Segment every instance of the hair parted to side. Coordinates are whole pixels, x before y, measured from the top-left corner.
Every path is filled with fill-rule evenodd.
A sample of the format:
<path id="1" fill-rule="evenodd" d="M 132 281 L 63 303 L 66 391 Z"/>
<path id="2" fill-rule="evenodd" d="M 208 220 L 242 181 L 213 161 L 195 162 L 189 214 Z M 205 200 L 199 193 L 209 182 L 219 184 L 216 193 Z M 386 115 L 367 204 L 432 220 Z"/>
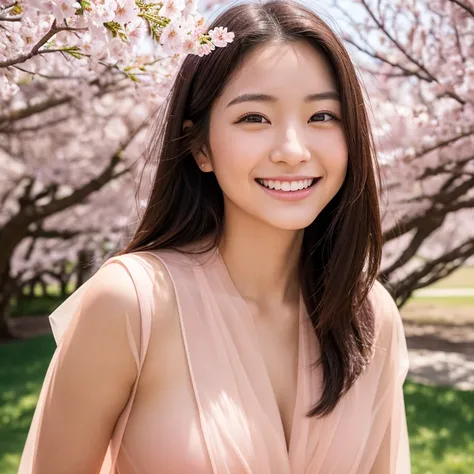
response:
<path id="1" fill-rule="evenodd" d="M 223 196 L 214 174 L 200 172 L 191 152 L 203 149 L 210 157 L 209 130 L 211 107 L 247 57 L 256 47 L 271 42 L 307 41 L 327 58 L 332 68 L 342 103 L 342 121 L 348 152 L 348 166 L 345 180 L 340 190 L 309 227 L 305 229 L 300 264 L 300 273 L 305 303 L 321 348 L 321 358 L 314 364 L 322 364 L 324 377 L 322 397 L 306 416 L 324 416 L 332 412 L 340 399 L 355 382 L 371 359 L 374 342 L 374 317 L 367 295 L 377 276 L 380 267 L 382 244 L 378 189 L 380 177 L 372 134 L 360 84 L 348 53 L 342 43 L 326 23 L 307 7 L 292 1 L 274 0 L 266 2 L 235 5 L 223 12 L 210 27 L 225 26 L 236 34 L 233 42 L 202 57 L 190 55 L 185 58 L 169 96 L 162 122 L 158 123 L 148 154 L 147 160 L 159 161 L 147 207 L 131 241 L 118 255 L 145 250 L 177 248 L 210 237 L 208 250 L 218 245 L 222 237 L 224 208 Z M 193 121 L 193 128 L 183 131 L 182 126 L 185 119 Z"/>

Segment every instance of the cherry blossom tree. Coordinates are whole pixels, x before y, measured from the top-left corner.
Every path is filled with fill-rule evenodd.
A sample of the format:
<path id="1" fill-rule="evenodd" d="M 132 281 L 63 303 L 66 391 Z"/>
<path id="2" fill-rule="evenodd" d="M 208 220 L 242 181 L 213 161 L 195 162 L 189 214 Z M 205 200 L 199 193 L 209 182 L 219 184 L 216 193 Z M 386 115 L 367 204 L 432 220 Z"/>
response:
<path id="1" fill-rule="evenodd" d="M 12 336 L 8 315 L 9 302 L 25 285 L 38 281 L 59 281 L 64 289 L 66 281 L 65 263 L 79 261 L 76 285 L 84 281 L 84 261 L 88 259 L 90 268 L 115 246 L 140 210 L 133 206 L 142 149 L 148 127 L 166 96 L 181 61 L 188 54 L 206 55 L 232 41 L 234 34 L 220 27 L 206 33 L 203 16 L 196 11 L 196 0 L 167 0 L 156 2 L 140 0 L 48 0 L 8 1 L 0 0 L 0 321 L 0 339 Z"/>
<path id="2" fill-rule="evenodd" d="M 66 282 L 64 262 L 93 262 L 99 264 L 108 250 L 115 248 L 139 216 L 139 209 L 134 203 L 137 175 L 150 117 L 163 101 L 183 54 L 208 54 L 232 40 L 232 34 L 223 28 L 206 33 L 194 1 L 170 0 L 156 4 L 144 1 L 108 0 L 71 1 L 61 0 L 17 2 L 0 0 L 0 255 L 0 315 L 6 315 L 9 298 L 27 284 L 42 278 Z M 368 90 L 384 182 L 384 257 L 381 276 L 391 287 L 400 306 L 417 290 L 449 274 L 474 254 L 473 86 L 474 68 L 473 7 L 469 0 L 334 0 L 345 26 L 340 33 L 351 52 Z M 10 333 L 6 316 L 0 318 L 0 338 Z M 78 265 L 78 283 L 84 280 L 84 263 Z"/>
<path id="3" fill-rule="evenodd" d="M 381 278 L 390 285 L 399 305 L 404 304 L 414 291 L 447 276 L 474 255 L 474 4 L 469 0 L 359 0 L 348 3 L 334 2 L 347 26 L 341 34 L 353 54 L 367 87 L 373 109 L 374 122 L 384 183 L 384 257 Z"/>

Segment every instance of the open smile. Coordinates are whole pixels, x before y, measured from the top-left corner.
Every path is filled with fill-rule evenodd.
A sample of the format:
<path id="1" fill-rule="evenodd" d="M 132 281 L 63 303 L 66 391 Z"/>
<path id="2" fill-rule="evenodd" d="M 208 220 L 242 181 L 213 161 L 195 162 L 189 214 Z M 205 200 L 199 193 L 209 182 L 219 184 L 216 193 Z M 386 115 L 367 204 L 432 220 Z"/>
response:
<path id="1" fill-rule="evenodd" d="M 256 182 L 262 187 L 265 192 L 271 196 L 281 200 L 297 200 L 305 198 L 312 193 L 316 185 L 322 178 L 320 177 L 298 177 L 298 179 L 278 178 L 271 179 L 257 178 Z"/>
<path id="2" fill-rule="evenodd" d="M 301 190 L 306 189 L 314 185 L 320 178 L 307 178 L 296 180 L 267 179 L 257 178 L 256 181 L 264 187 L 269 189 L 280 190 L 284 192 L 293 192 Z"/>

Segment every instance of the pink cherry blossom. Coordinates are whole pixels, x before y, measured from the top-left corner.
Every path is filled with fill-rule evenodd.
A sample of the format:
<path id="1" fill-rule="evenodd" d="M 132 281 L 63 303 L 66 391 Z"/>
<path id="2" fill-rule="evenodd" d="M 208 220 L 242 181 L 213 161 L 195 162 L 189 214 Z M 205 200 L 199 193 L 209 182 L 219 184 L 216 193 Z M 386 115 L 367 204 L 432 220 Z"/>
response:
<path id="1" fill-rule="evenodd" d="M 134 0 L 117 0 L 117 8 L 115 14 L 114 21 L 115 21 L 123 25 L 130 22 L 136 20 L 137 16 L 140 11 Z"/>
<path id="2" fill-rule="evenodd" d="M 211 38 L 213 44 L 217 47 L 225 47 L 229 43 L 233 42 L 235 34 L 232 32 L 228 32 L 227 27 L 218 27 L 209 31 L 209 35 Z"/>
<path id="3" fill-rule="evenodd" d="M 167 18 L 174 19 L 178 18 L 182 13 L 185 7 L 185 0 L 164 0 L 163 5 L 159 11 L 159 15 Z"/>
<path id="4" fill-rule="evenodd" d="M 163 50 L 168 54 L 173 54 L 177 52 L 180 48 L 184 40 L 184 32 L 179 22 L 175 22 L 171 21 L 163 30 L 160 37 L 160 43 L 163 47 Z"/>
<path id="5" fill-rule="evenodd" d="M 201 44 L 197 47 L 196 54 L 200 56 L 201 57 L 209 54 L 215 49 L 215 45 L 212 43 L 204 43 L 206 44 Z"/>
<path id="6" fill-rule="evenodd" d="M 53 0 L 53 11 L 56 21 L 61 22 L 68 18 L 73 16 L 78 8 L 80 8 L 80 4 L 75 0 Z"/>
<path id="7" fill-rule="evenodd" d="M 197 0 L 185 0 L 185 5 L 183 11 L 182 9 L 182 14 L 184 18 L 187 18 L 188 16 L 197 14 L 197 4 L 198 4 Z"/>

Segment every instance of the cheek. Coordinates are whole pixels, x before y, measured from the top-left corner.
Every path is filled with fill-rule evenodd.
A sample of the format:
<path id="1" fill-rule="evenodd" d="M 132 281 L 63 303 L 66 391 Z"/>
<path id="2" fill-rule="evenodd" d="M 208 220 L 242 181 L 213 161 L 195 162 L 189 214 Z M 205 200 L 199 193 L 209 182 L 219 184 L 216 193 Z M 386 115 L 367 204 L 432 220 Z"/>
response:
<path id="1" fill-rule="evenodd" d="M 339 134 L 326 142 L 327 144 L 324 148 L 324 152 L 321 157 L 321 161 L 327 175 L 331 178 L 331 177 L 336 180 L 344 179 L 347 170 L 348 160 L 348 151 L 343 134 Z"/>
<path id="2" fill-rule="evenodd" d="M 252 171 L 258 163 L 259 159 L 262 155 L 261 144 L 257 141 L 248 136 L 244 139 L 240 136 L 238 132 L 229 127 L 223 127 L 219 130 L 215 130 L 214 136 L 211 135 L 210 143 L 213 157 L 213 169 L 219 182 L 222 184 L 230 180 L 242 182 L 243 181 L 249 181 Z"/>

